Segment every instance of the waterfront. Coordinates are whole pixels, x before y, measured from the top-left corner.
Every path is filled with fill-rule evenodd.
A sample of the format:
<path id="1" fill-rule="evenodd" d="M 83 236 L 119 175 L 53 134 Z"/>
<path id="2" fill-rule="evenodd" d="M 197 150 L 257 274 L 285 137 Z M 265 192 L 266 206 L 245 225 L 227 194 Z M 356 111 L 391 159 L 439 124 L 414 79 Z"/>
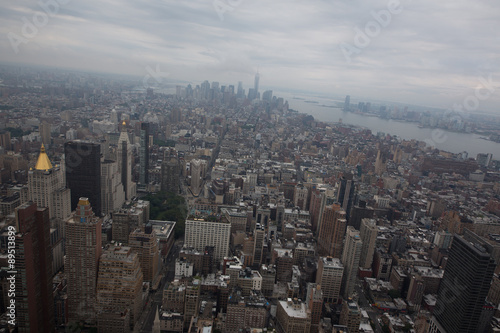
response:
<path id="1" fill-rule="evenodd" d="M 369 128 L 373 133 L 382 132 L 387 134 L 396 135 L 404 139 L 414 139 L 422 141 L 434 146 L 439 149 L 455 153 L 468 152 L 469 156 L 475 158 L 478 153 L 492 153 L 494 158 L 500 158 L 500 144 L 489 140 L 482 139 L 480 135 L 476 134 L 452 132 L 440 129 L 424 128 L 418 127 L 418 123 L 414 123 L 384 119 L 376 117 L 366 116 L 349 112 L 344 112 L 341 108 L 327 107 L 321 105 L 336 106 L 336 103 L 343 103 L 343 101 L 303 95 L 295 95 L 281 92 L 276 95 L 285 98 L 288 102 L 290 108 L 300 112 L 312 115 L 315 119 L 328 122 L 338 122 L 341 118 L 343 123 Z M 308 101 L 317 101 L 317 104 Z"/>

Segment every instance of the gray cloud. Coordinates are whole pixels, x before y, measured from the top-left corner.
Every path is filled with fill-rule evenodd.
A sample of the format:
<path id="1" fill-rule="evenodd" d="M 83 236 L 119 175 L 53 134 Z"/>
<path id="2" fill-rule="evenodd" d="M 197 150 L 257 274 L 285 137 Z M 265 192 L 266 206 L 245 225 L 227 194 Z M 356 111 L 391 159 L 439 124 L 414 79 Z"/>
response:
<path id="1" fill-rule="evenodd" d="M 500 12 L 496 0 L 480 0 L 472 2 L 467 0 L 401 0 L 401 13 L 392 15 L 389 23 L 348 63 L 339 46 L 343 42 L 354 46 L 355 26 L 362 30 L 374 20 L 372 12 L 386 9 L 391 0 L 307 1 L 217 0 L 234 7 L 224 13 L 221 21 L 212 0 L 145 0 L 133 1 L 105 0 L 71 1 L 59 7 L 59 11 L 26 43 L 19 44 L 19 53 L 14 52 L 7 37 L 10 32 L 22 37 L 23 17 L 32 22 L 33 14 L 43 12 L 35 1 L 22 0 L 0 4 L 0 59 L 7 62 L 47 65 L 145 76 L 145 67 L 158 65 L 172 77 L 197 83 L 206 79 L 229 84 L 242 80 L 247 88 L 252 85 L 253 75 L 258 68 L 261 74 L 261 85 L 279 90 L 298 89 L 339 94 L 357 94 L 361 97 L 403 101 L 410 103 L 447 107 L 472 91 L 479 84 L 478 77 L 492 75 L 495 82 L 500 82 Z M 499 111 L 500 83 L 493 97 L 481 103 L 481 109 Z"/>

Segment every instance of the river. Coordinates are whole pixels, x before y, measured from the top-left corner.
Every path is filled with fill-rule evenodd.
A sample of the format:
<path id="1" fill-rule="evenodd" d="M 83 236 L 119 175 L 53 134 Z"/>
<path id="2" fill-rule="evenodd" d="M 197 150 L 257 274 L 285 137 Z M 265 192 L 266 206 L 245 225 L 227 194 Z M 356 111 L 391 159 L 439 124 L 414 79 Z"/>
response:
<path id="1" fill-rule="evenodd" d="M 339 108 L 326 107 L 320 105 L 336 106 L 336 102 L 342 103 L 345 101 L 302 95 L 295 95 L 283 92 L 278 92 L 275 96 L 282 97 L 289 102 L 289 107 L 302 113 L 310 114 L 317 120 L 328 122 L 338 122 L 341 118 L 343 123 L 364 127 L 370 129 L 373 133 L 382 132 L 392 135 L 396 135 L 404 139 L 415 139 L 426 143 L 439 149 L 455 153 L 460 153 L 466 151 L 470 157 L 475 158 L 478 153 L 492 153 L 494 158 L 500 158 L 500 144 L 492 141 L 481 139 L 481 135 L 465 133 L 452 132 L 440 129 L 421 128 L 415 123 L 391 120 L 361 115 L 343 111 Z M 309 103 L 305 100 L 319 102 L 317 103 Z"/>

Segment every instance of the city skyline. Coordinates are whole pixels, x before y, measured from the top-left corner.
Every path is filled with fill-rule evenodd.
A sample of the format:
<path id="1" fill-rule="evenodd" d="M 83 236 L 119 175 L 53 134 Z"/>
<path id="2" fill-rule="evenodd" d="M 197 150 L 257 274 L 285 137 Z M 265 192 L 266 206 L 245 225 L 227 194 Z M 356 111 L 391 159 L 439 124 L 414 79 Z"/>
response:
<path id="1" fill-rule="evenodd" d="M 114 2 L 82 3 L 54 0 L 38 4 L 20 3 L 4 5 L 0 44 L 0 56 L 4 62 L 19 65 L 39 65 L 132 75 L 145 79 L 150 84 L 176 79 L 199 83 L 207 77 L 234 84 L 241 79 L 247 88 L 252 87 L 255 73 L 260 72 L 262 89 L 314 91 L 342 95 L 347 94 L 445 108 L 461 103 L 469 96 L 474 96 L 476 88 L 482 87 L 482 96 L 479 105 L 470 104 L 474 111 L 495 111 L 498 107 L 499 47 L 495 42 L 494 33 L 499 27 L 498 13 L 489 0 L 473 4 L 463 1 L 424 2 L 402 1 L 381 1 L 365 3 L 359 1 L 330 3 L 317 1 L 287 6 L 281 0 L 270 4 L 235 1 L 153 2 L 146 4 L 121 4 L 118 11 Z"/>

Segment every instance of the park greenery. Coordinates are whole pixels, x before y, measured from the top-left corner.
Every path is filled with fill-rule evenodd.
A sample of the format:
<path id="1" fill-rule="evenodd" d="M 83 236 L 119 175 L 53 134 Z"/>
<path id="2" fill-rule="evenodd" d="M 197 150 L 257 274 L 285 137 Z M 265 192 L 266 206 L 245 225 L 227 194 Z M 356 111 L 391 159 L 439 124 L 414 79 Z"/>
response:
<path id="1" fill-rule="evenodd" d="M 187 208 L 184 197 L 177 195 L 174 193 L 161 191 L 153 194 L 149 194 L 142 199 L 150 202 L 150 219 L 154 220 L 175 221 L 176 225 L 174 230 L 176 239 L 184 235 L 185 221 L 187 214 Z"/>

